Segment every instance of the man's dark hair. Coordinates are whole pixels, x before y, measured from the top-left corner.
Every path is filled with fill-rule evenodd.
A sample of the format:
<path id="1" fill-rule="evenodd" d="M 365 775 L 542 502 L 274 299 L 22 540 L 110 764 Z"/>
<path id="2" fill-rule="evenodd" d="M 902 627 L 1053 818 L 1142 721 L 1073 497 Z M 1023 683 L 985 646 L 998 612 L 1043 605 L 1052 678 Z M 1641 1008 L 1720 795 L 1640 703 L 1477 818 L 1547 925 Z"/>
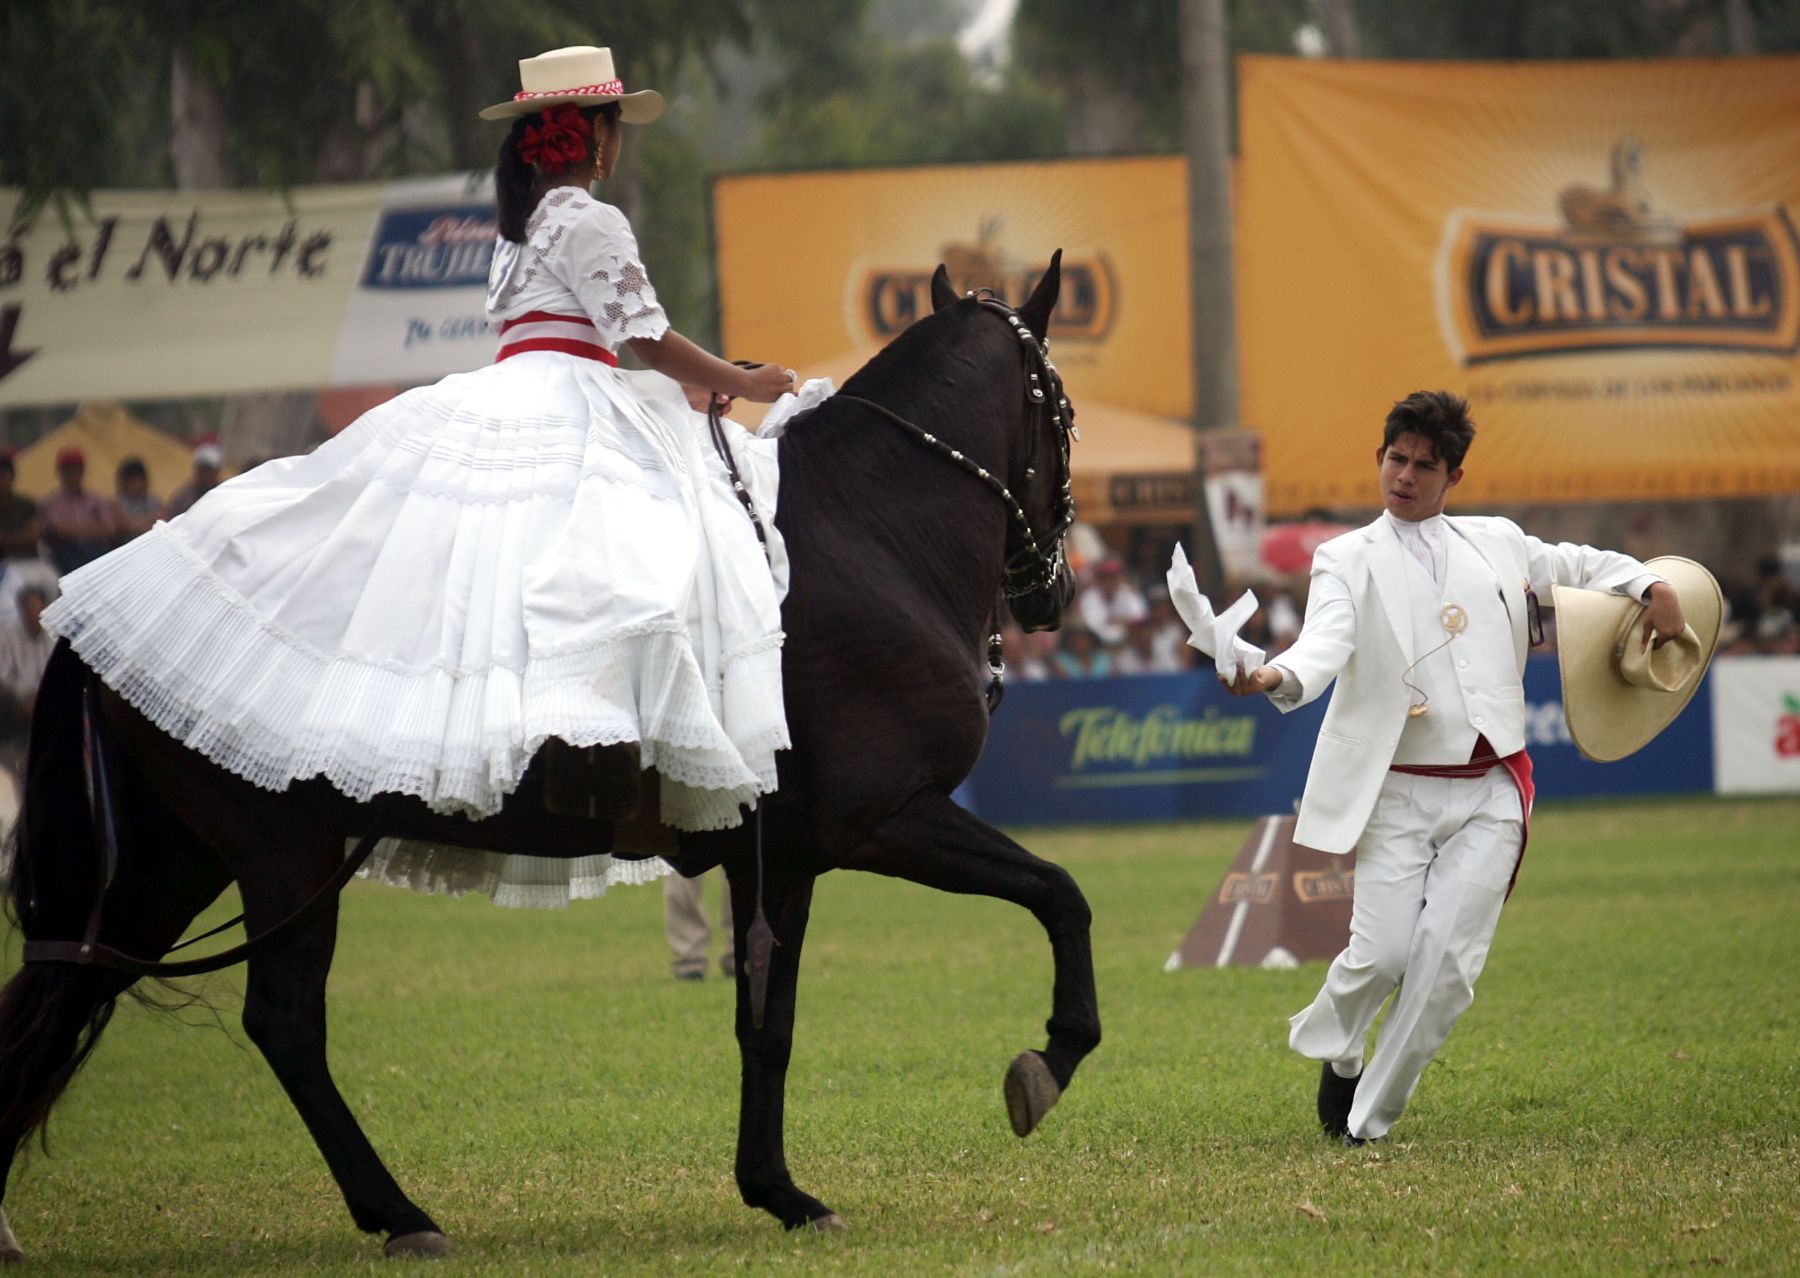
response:
<path id="1" fill-rule="evenodd" d="M 148 476 L 146 465 L 142 459 L 137 457 L 127 457 L 119 463 L 116 473 L 116 480 L 122 483 L 128 479 L 143 478 L 147 480 Z"/>
<path id="2" fill-rule="evenodd" d="M 1475 427 L 1470 419 L 1466 401 L 1447 391 L 1416 391 L 1395 404 L 1386 418 L 1383 439 L 1384 450 L 1402 435 L 1414 435 L 1430 443 L 1436 456 L 1449 472 L 1461 466 L 1475 435 Z"/>

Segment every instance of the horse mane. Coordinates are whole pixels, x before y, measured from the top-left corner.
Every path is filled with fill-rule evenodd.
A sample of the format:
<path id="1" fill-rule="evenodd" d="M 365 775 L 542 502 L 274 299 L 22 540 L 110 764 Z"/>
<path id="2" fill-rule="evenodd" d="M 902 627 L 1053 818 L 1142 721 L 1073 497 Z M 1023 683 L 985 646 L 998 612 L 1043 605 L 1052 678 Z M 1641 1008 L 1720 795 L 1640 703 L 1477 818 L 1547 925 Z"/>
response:
<path id="1" fill-rule="evenodd" d="M 960 301 L 955 305 L 920 318 L 885 345 L 844 382 L 837 395 L 866 399 L 885 406 L 911 401 L 927 416 L 943 415 L 939 421 L 969 416 L 970 401 L 956 402 L 958 388 L 940 382 L 928 387 L 920 386 L 917 369 L 957 358 L 948 351 L 964 343 L 972 320 L 979 324 L 980 310 L 972 303 Z M 836 395 L 789 422 L 787 434 L 824 428 L 847 413 L 867 411 L 839 401 Z M 978 396 L 989 388 L 985 383 L 959 388 L 964 396 Z M 973 364 L 966 357 L 959 362 Z"/>

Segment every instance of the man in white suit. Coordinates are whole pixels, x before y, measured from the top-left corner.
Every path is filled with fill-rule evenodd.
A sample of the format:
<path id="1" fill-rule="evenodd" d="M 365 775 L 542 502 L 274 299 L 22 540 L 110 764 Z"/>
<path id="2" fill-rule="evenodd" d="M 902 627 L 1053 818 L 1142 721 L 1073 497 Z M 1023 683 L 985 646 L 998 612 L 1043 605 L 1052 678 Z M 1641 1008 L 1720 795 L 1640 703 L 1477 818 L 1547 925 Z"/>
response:
<path id="1" fill-rule="evenodd" d="M 1272 664 L 1239 674 L 1228 686 L 1235 694 L 1264 693 L 1284 712 L 1308 704 L 1336 681 L 1308 773 L 1294 840 L 1331 853 L 1357 852 L 1351 937 L 1312 1005 L 1291 1019 L 1290 1046 L 1322 1064 L 1317 1112 L 1325 1133 L 1353 1145 L 1384 1136 L 1405 1107 L 1422 1073 L 1468 1005 L 1524 848 L 1531 798 L 1522 677 L 1528 646 L 1537 640 L 1536 600 L 1556 584 L 1624 594 L 1647 604 L 1640 641 L 1661 643 L 1686 625 L 1675 591 L 1629 556 L 1568 543 L 1547 545 L 1504 519 L 1442 515 L 1474 434 L 1465 402 L 1446 391 L 1409 395 L 1390 411 L 1376 458 L 1385 513 L 1368 526 L 1326 542 L 1315 552 L 1304 624 L 1299 639 Z M 1365 1069 L 1365 1043 L 1376 1016 L 1397 984 L 1400 988 Z"/>

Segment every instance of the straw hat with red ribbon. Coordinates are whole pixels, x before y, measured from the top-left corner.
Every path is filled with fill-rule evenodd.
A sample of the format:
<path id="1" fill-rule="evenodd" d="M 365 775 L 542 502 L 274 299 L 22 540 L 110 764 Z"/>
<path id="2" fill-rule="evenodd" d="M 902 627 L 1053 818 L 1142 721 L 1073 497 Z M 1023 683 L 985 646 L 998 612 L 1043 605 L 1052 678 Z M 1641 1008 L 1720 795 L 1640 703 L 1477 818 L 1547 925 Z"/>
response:
<path id="1" fill-rule="evenodd" d="M 610 49 L 591 46 L 570 46 L 519 61 L 522 89 L 510 100 L 485 108 L 479 114 L 482 119 L 499 120 L 536 112 L 564 103 L 582 106 L 619 103 L 622 122 L 647 125 L 664 113 L 664 98 L 654 90 L 627 92 L 616 74 Z"/>

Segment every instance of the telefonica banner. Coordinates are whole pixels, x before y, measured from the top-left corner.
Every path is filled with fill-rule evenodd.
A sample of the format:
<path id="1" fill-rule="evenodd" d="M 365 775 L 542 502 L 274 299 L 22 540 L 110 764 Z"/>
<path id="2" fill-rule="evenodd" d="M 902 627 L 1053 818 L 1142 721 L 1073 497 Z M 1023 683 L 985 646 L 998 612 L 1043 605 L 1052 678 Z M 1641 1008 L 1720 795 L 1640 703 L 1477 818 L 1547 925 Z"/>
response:
<path id="1" fill-rule="evenodd" d="M 491 187 L 485 178 L 455 177 L 297 189 L 286 193 L 95 191 L 86 210 L 43 211 L 29 227 L 0 244 L 0 406 L 106 398 L 150 398 L 378 383 L 423 383 L 491 361 L 496 343 L 483 322 L 486 278 L 496 232 Z M 0 190 L 0 224 L 10 225 L 19 192 Z"/>
<path id="2" fill-rule="evenodd" d="M 1268 505 L 1277 513 L 1367 502 L 1378 429 L 1390 403 L 1415 389 L 1447 387 L 1469 398 L 1479 433 L 1458 495 L 1462 503 L 1764 495 L 1800 488 L 1800 58 L 1602 63 L 1398 64 L 1247 58 L 1241 62 L 1241 148 L 1238 232 L 1243 415 L 1264 433 Z"/>
<path id="3" fill-rule="evenodd" d="M 993 716 L 983 754 L 959 797 L 987 820 L 1001 824 L 1132 821 L 1292 813 L 1303 789 L 1326 700 L 1284 716 L 1262 697 L 1233 698 L 1208 670 L 1188 673 L 1010 683 L 1003 707 Z M 1555 658 L 1537 656 L 1528 662 L 1525 677 L 1527 745 L 1534 759 L 1538 796 L 1549 799 L 1632 793 L 1683 793 L 1713 789 L 1713 698 L 1703 691 L 1648 747 L 1619 763 L 1597 764 L 1582 758 L 1567 731 Z M 1756 740 L 1774 742 L 1772 757 L 1780 754 L 1782 697 L 1770 684 L 1754 697 L 1771 727 Z M 1784 668 L 1789 687 L 1800 690 L 1800 661 Z M 1792 763 L 1800 765 L 1800 717 L 1794 722 Z M 1787 786 L 1795 786 L 1795 770 L 1789 767 Z M 1729 661 L 1714 665 L 1715 681 Z"/>

